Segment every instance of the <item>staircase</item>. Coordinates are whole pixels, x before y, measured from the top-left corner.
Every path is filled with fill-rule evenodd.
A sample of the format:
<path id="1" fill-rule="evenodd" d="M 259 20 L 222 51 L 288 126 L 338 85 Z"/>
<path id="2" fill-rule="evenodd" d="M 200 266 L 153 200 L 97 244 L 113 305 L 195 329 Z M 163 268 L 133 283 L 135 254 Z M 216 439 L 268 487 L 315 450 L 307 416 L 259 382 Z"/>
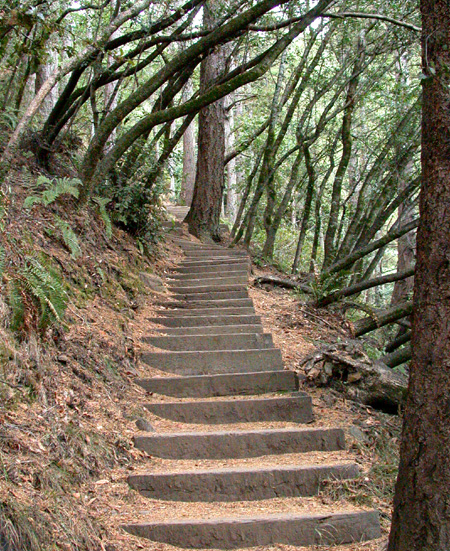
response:
<path id="1" fill-rule="evenodd" d="M 357 465 L 349 462 L 321 461 L 314 465 L 308 457 L 317 453 L 334 455 L 346 447 L 343 428 L 309 426 L 314 420 L 310 396 L 299 391 L 296 373 L 284 369 L 280 351 L 274 347 L 270 333 L 266 334 L 247 294 L 249 259 L 245 252 L 225 249 L 217 245 L 201 244 L 182 237 L 174 238 L 185 254 L 185 258 L 172 276 L 170 284 L 173 300 L 167 303 L 163 316 L 151 320 L 163 326 L 157 335 L 145 337 L 145 342 L 161 351 L 143 353 L 142 361 L 168 375 L 137 380 L 153 399 L 146 406 L 150 414 L 176 424 L 198 425 L 198 430 L 143 433 L 135 437 L 135 446 L 152 456 L 167 459 L 167 470 L 163 472 L 146 472 L 129 477 L 129 485 L 147 498 L 172 502 L 210 505 L 200 517 L 185 513 L 179 517 L 148 521 L 123 526 L 129 533 L 158 542 L 184 548 L 207 549 L 229 549 L 280 544 L 295 546 L 330 545 L 364 541 L 380 537 L 378 512 L 365 510 L 323 511 L 308 511 L 308 497 L 317 495 L 322 481 L 351 479 L 359 475 Z M 183 207 L 174 207 L 171 213 L 181 221 L 186 211 Z M 178 467 L 179 463 L 193 465 L 187 469 Z M 292 511 L 291 499 L 296 500 Z"/>

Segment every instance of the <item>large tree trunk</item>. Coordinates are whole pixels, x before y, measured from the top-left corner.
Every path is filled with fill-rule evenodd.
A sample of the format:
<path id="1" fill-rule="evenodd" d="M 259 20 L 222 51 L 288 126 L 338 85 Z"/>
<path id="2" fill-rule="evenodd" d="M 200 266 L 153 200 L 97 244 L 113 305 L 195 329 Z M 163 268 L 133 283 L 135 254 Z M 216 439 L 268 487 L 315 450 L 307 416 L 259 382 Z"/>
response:
<path id="1" fill-rule="evenodd" d="M 183 166 L 181 186 L 181 199 L 184 204 L 190 206 L 192 202 L 195 182 L 196 161 L 195 144 L 195 130 L 192 122 L 183 134 Z M 182 100 L 186 101 L 191 97 L 193 90 L 192 82 L 190 79 L 183 89 Z"/>
<path id="2" fill-rule="evenodd" d="M 202 109 L 199 114 L 198 145 L 197 167 L 195 184 L 191 208 L 186 218 L 189 226 L 189 231 L 198 238 L 220 240 L 220 218 L 224 188 L 225 127 L 225 99 L 223 98 Z M 216 78 L 223 73 L 225 66 L 225 52 L 223 46 L 215 49 L 201 64 L 200 91 L 204 92 Z M 218 6 L 216 0 L 209 0 L 204 6 L 204 29 L 213 27 Z"/>
<path id="3" fill-rule="evenodd" d="M 420 222 L 417 238 L 417 254 L 412 332 L 412 358 L 401 446 L 399 473 L 395 493 L 393 518 L 388 551 L 448 551 L 450 547 L 450 508 L 448 494 L 450 486 L 450 464 L 448 456 L 450 445 L 450 331 L 449 327 L 450 309 L 450 216 L 448 208 L 450 201 L 450 112 L 449 108 L 450 26 L 450 14 L 447 0 L 421 0 L 422 28 L 423 113 L 422 120 L 422 163 L 423 181 L 420 200 Z"/>

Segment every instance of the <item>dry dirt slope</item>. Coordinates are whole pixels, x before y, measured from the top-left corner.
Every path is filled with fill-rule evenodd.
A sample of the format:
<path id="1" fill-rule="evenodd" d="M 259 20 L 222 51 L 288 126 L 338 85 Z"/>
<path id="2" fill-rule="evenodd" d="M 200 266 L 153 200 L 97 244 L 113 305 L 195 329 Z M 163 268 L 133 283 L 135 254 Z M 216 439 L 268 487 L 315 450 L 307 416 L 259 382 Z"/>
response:
<path id="1" fill-rule="evenodd" d="M 125 235 L 117 232 L 109 244 L 92 233 L 84 243 L 82 257 L 75 263 L 61 244 L 50 240 L 41 228 L 46 222 L 35 215 L 35 243 L 58 263 L 73 287 L 66 329 L 44 342 L 28 336 L 19 344 L 6 329 L 2 329 L 0 400 L 0 531 L 3 548 L 17 550 L 99 550 L 164 549 L 162 545 L 136 539 L 121 530 L 118 525 L 139 510 L 149 512 L 153 518 L 169 518 L 173 510 L 172 502 L 146 500 L 129 489 L 125 479 L 131 473 L 148 469 L 165 470 L 167 461 L 147 457 L 133 447 L 132 436 L 136 432 L 135 420 L 144 415 L 145 394 L 133 381 L 148 371 L 138 360 L 141 345 L 140 338 L 147 330 L 146 318 L 154 316 L 163 295 L 152 291 L 137 277 L 140 272 L 155 273 L 162 276 L 177 262 L 181 251 L 169 241 L 159 247 L 156 259 L 145 259 Z M 323 390 L 312 392 L 318 422 L 343 421 L 358 428 L 349 439 L 349 449 L 339 457 L 359 462 L 364 472 L 361 478 L 346 485 L 344 491 L 332 483 L 325 486 L 318 497 L 285 503 L 289 510 L 305 507 L 327 509 L 337 498 L 345 506 L 363 505 L 380 509 L 387 527 L 397 430 L 397 420 L 348 403 L 332 393 Z M 281 349 L 287 365 L 294 368 L 316 339 L 334 338 L 340 327 L 332 330 L 313 315 L 302 313 L 293 297 L 284 292 L 252 289 L 251 294 L 256 306 Z M 222 514 L 225 510 L 209 506 L 197 512 L 186 506 L 186 515 Z M 346 549 L 377 549 L 376 542 L 360 546 L 347 546 Z M 154 418 L 155 429 L 162 428 L 167 422 Z M 275 502 L 262 504 L 267 508 L 274 507 Z"/>

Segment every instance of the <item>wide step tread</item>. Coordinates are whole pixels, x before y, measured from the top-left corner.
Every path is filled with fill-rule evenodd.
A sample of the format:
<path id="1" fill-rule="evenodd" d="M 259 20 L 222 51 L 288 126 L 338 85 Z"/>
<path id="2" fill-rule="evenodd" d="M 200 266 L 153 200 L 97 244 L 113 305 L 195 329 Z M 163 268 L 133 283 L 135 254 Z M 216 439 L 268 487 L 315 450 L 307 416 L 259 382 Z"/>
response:
<path id="1" fill-rule="evenodd" d="M 152 367 L 182 375 L 186 375 L 262 371 L 275 371 L 283 369 L 283 364 L 280 350 L 276 348 L 269 349 L 241 350 L 227 350 L 168 352 L 146 352 L 141 355 L 141 360 Z"/>
<path id="2" fill-rule="evenodd" d="M 143 342 L 150 344 L 155 347 L 166 350 L 187 352 L 188 351 L 237 350 L 273 348 L 273 342 L 271 334 L 257 333 L 245 333 L 243 334 L 234 334 L 224 335 L 218 334 L 191 336 L 149 336 L 143 338 Z"/>
<path id="3" fill-rule="evenodd" d="M 295 372 L 285 370 L 270 372 L 253 372 L 247 373 L 207 375 L 180 377 L 154 377 L 146 379 L 137 379 L 136 383 L 149 392 L 174 397 L 185 398 L 183 397 L 200 398 L 239 395 L 249 395 L 264 394 L 268 392 L 287 391 L 298 391 L 298 379 Z"/>
<path id="4" fill-rule="evenodd" d="M 153 414 L 160 417 L 181 423 L 222 424 L 253 422 L 280 422 L 311 423 L 313 418 L 311 398 L 305 393 L 298 393 L 298 396 L 242 400 L 202 401 L 168 402 L 146 404 L 145 407 Z"/>
<path id="5" fill-rule="evenodd" d="M 262 500 L 283 497 L 299 497 L 312 496 L 318 493 L 321 483 L 326 480 L 343 480 L 356 478 L 359 474 L 358 466 L 354 463 L 329 465 L 309 466 L 285 466 L 279 467 L 227 469 L 186 471 L 182 472 L 162 474 L 150 474 L 131 475 L 128 479 L 130 486 L 149 498 L 190 502 L 245 501 Z"/>
<path id="6" fill-rule="evenodd" d="M 305 453 L 313 451 L 336 451 L 345 449 L 345 438 L 343 429 L 277 429 L 225 432 L 227 431 L 209 432 L 147 434 L 135 437 L 135 446 L 153 456 L 169 459 L 232 459 L 291 453 Z"/>
<path id="7" fill-rule="evenodd" d="M 281 544 L 301 546 L 326 545 L 335 545 L 365 541 L 380 537 L 380 531 L 378 513 L 373 511 L 352 512 L 316 515 L 298 515 L 292 514 L 234 518 L 173 520 L 165 522 L 128 525 L 124 527 L 129 533 L 152 540 L 184 548 L 199 549 L 208 549 L 212 548 L 227 549 Z"/>

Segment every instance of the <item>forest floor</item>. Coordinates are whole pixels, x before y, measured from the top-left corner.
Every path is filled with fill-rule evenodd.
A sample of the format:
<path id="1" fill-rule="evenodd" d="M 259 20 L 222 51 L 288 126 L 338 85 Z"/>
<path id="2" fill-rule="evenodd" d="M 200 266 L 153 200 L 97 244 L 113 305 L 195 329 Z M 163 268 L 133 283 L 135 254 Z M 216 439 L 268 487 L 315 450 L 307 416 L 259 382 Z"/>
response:
<path id="1" fill-rule="evenodd" d="M 162 279 L 183 255 L 169 237 L 155 246 L 152 259 L 142 253 L 127 234 L 116 229 L 111 240 L 106 237 L 100 220 L 91 213 L 87 223 L 85 214 L 70 221 L 79 237 L 83 254 L 75 261 L 56 233 L 45 231 L 51 223 L 47 211 L 37 207 L 27 214 L 21 208 L 20 195 L 12 207 L 8 238 L 29 245 L 36 255 L 43 254 L 57 267 L 68 284 L 70 299 L 65 328 L 42 339 L 26 334 L 19 341 L 6 326 L 8 310 L 5 302 L 0 298 L 0 449 L 0 548 L 22 551 L 95 551 L 168 550 L 170 546 L 140 540 L 124 532 L 119 526 L 128 520 L 139 521 L 139 511 L 155 520 L 170 519 L 176 507 L 169 501 L 146 500 L 128 487 L 126 478 L 130 473 L 171 468 L 168 461 L 150 457 L 133 447 L 136 419 L 150 416 L 144 411 L 145 392 L 133 382 L 136 377 L 148 375 L 149 368 L 140 363 L 141 337 L 150 331 L 152 324 L 147 321 L 161 310 L 159 303 L 168 297 L 162 287 L 156 292 L 143 282 L 148 273 Z M 380 413 L 345 399 L 328 388 L 304 388 L 312 395 L 317 424 L 347 426 L 347 451 L 336 453 L 336 459 L 358 462 L 362 475 L 354 481 L 324 484 L 320 494 L 312 498 L 273 500 L 255 504 L 191 505 L 176 508 L 177 516 L 222 516 L 228 512 L 287 510 L 291 512 L 367 507 L 379 509 L 385 538 L 389 524 L 393 483 L 395 479 L 400 422 L 398 417 Z M 267 331 L 273 334 L 275 345 L 281 349 L 286 368 L 298 370 L 300 362 L 318 343 L 331 342 L 345 335 L 345 323 L 333 314 L 306 308 L 292 292 L 265 286 L 261 288 L 251 286 L 250 295 Z M 333 549 L 377 551 L 383 542 L 378 541 Z M 176 426 L 156 418 L 150 420 L 156 430 L 175 430 Z M 304 461 L 321 460 L 320 454 L 310 454 Z M 254 267 L 253 277 L 269 270 Z M 177 462 L 176 468 L 184 468 L 193 462 Z M 278 462 L 295 460 L 295 455 L 287 458 L 279 457 Z M 272 548 L 288 551 L 290 546 L 280 545 Z M 57 207 L 58 215 L 63 216 L 65 205 Z M 239 462 L 250 466 L 254 459 Z M 259 465 L 269 458 L 258 458 Z"/>

